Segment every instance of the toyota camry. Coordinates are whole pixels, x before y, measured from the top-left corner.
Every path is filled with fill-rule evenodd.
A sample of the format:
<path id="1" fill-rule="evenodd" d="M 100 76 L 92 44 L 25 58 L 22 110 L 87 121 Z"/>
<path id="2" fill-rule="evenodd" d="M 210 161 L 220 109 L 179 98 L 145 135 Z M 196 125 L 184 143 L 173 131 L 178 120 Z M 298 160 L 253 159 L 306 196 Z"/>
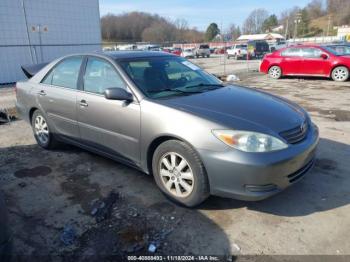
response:
<path id="1" fill-rule="evenodd" d="M 22 66 L 29 80 L 17 83 L 17 109 L 21 117 L 31 124 L 37 144 L 46 149 L 53 149 L 60 141 L 75 145 L 132 166 L 147 174 L 153 175 L 156 183 L 163 193 L 175 201 L 186 206 L 195 206 L 205 200 L 210 194 L 244 200 L 261 200 L 277 193 L 300 180 L 313 166 L 316 147 L 318 143 L 318 129 L 305 110 L 296 104 L 279 97 L 249 88 L 225 84 L 196 65 L 183 58 L 167 53 L 157 52 L 119 51 L 121 52 L 76 54 L 63 57 L 50 63 L 32 66 Z"/>

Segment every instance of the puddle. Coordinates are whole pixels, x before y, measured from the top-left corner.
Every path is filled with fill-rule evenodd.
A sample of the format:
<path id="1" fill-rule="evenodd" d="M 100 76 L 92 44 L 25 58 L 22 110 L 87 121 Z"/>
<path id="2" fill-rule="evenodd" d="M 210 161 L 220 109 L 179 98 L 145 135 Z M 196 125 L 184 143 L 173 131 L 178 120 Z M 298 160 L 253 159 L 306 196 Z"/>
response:
<path id="1" fill-rule="evenodd" d="M 93 200 L 101 198 L 100 189 L 98 183 L 90 183 L 89 178 L 86 174 L 78 174 L 76 173 L 68 177 L 67 181 L 63 182 L 61 185 L 62 190 L 69 194 L 68 199 L 74 203 L 72 204 L 79 204 L 83 210 L 86 214 L 90 214 L 92 208 L 91 204 Z"/>
<path id="2" fill-rule="evenodd" d="M 51 168 L 46 166 L 38 166 L 30 169 L 28 168 L 21 169 L 16 171 L 14 174 L 17 178 L 30 177 L 46 176 L 52 172 Z"/>

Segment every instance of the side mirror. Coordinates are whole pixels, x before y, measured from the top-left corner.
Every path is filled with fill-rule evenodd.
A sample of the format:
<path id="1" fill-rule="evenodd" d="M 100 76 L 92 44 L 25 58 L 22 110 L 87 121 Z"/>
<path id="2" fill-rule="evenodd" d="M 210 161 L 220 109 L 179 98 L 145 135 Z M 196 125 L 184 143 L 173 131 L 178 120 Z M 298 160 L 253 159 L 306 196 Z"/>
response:
<path id="1" fill-rule="evenodd" d="M 119 100 L 126 101 L 130 102 L 133 101 L 133 95 L 124 89 L 122 88 L 107 88 L 105 91 L 105 98 L 111 100 Z"/>
<path id="2" fill-rule="evenodd" d="M 327 58 L 328 60 L 328 55 L 324 53 L 323 52 L 320 56 L 321 58 L 326 60 Z"/>

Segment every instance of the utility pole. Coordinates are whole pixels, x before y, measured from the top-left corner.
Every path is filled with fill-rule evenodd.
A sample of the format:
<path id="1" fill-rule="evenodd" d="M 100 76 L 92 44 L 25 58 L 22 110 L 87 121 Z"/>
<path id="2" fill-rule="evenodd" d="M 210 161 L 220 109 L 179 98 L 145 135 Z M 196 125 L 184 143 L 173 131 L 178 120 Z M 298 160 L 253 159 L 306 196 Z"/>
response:
<path id="1" fill-rule="evenodd" d="M 332 19 L 332 15 L 329 15 L 328 19 L 327 32 L 327 36 L 329 36 L 329 33 Z"/>
<path id="2" fill-rule="evenodd" d="M 295 25 L 294 40 L 295 43 L 295 40 L 298 35 L 298 25 L 301 21 L 301 14 L 300 12 L 298 13 L 297 14 L 294 21 Z"/>
<path id="3" fill-rule="evenodd" d="M 223 68 L 224 74 L 226 77 L 226 44 L 224 38 L 223 27 L 223 23 L 221 19 L 221 37 L 223 45 L 224 52 L 223 57 Z"/>
<path id="4" fill-rule="evenodd" d="M 285 39 L 287 40 L 288 33 L 289 27 L 289 18 L 287 17 L 286 25 L 285 34 Z"/>

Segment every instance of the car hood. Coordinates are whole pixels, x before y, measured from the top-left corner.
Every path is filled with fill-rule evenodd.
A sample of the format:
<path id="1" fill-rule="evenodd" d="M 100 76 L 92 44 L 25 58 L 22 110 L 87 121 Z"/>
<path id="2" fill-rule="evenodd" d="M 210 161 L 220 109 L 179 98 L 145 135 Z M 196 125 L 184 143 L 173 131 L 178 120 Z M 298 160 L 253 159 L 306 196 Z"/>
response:
<path id="1" fill-rule="evenodd" d="M 160 100 L 162 104 L 194 114 L 225 126 L 231 128 L 254 131 L 264 131 L 268 130 L 279 133 L 296 127 L 302 124 L 307 118 L 306 112 L 299 106 L 284 99 L 258 91 L 252 89 L 236 86 L 228 86 L 226 87 L 203 93 L 186 96 L 179 96 L 164 100 Z"/>

